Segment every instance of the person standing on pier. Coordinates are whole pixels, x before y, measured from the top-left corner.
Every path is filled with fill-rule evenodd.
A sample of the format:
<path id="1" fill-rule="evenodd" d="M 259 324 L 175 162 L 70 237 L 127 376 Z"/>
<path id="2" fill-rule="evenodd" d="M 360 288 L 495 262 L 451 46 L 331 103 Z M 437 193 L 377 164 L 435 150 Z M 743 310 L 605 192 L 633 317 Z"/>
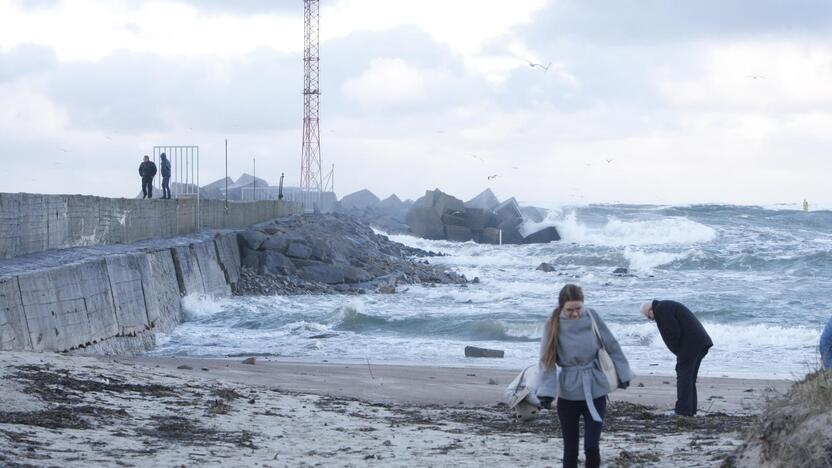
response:
<path id="1" fill-rule="evenodd" d="M 161 153 L 160 158 L 163 194 L 162 199 L 170 199 L 171 197 L 169 183 L 171 175 L 171 165 L 165 153 Z"/>
<path id="2" fill-rule="evenodd" d="M 149 156 L 145 155 L 143 161 L 139 167 L 139 172 L 142 182 L 142 187 L 143 199 L 152 198 L 153 180 L 157 172 L 157 168 L 154 162 L 150 161 Z"/>

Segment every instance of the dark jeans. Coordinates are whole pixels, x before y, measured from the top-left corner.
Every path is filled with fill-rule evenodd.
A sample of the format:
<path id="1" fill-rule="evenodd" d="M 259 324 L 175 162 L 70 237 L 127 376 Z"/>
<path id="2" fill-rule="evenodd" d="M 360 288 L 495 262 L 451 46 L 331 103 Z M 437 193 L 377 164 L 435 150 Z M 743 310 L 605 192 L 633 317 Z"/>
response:
<path id="1" fill-rule="evenodd" d="M 578 464 L 579 438 L 579 426 L 580 418 L 583 414 L 585 427 L 584 436 L 584 450 L 587 468 L 595 468 L 600 466 L 600 438 L 603 424 L 593 420 L 585 401 L 575 401 L 558 398 L 557 403 L 557 411 L 564 442 L 563 455 L 563 468 L 577 468 Z M 604 418 L 607 402 L 606 396 L 593 399 L 595 407 L 602 419 Z"/>
<path id="2" fill-rule="evenodd" d="M 162 179 L 163 198 L 171 199 L 170 192 L 169 182 L 170 180 L 170 176 L 163 176 Z"/>
<path id="3" fill-rule="evenodd" d="M 152 193 L 153 187 L 152 185 L 153 177 L 142 177 L 142 188 L 143 198 L 152 198 Z"/>
<path id="4" fill-rule="evenodd" d="M 697 378 L 701 362 L 709 351 L 705 349 L 693 357 L 684 359 L 677 359 L 676 369 L 677 379 L 677 401 L 675 407 L 675 411 L 676 415 L 692 416 L 696 415 L 698 400 L 696 385 Z"/>

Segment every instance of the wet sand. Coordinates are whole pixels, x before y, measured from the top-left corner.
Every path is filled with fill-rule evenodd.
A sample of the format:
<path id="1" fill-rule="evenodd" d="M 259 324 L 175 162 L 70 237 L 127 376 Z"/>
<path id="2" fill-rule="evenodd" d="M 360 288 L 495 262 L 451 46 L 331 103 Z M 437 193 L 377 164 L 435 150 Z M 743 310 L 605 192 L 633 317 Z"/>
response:
<path id="1" fill-rule="evenodd" d="M 531 423 L 512 422 L 500 395 L 515 372 L 478 368 L 442 368 L 270 361 L 261 356 L 254 365 L 241 364 L 243 357 L 224 360 L 165 358 L 109 359 L 66 355 L 0 352 L 0 466 L 264 466 L 560 466 L 561 441 L 557 419 L 550 410 Z M 606 420 L 601 452 L 606 466 L 666 466 L 670 461 L 679 466 L 716 466 L 740 441 L 739 431 L 749 426 L 760 397 L 771 388 L 782 392 L 789 382 L 742 379 L 703 379 L 700 386 L 703 414 L 694 418 L 665 417 L 659 413 L 673 401 L 673 378 L 649 376 L 635 382 L 629 390 L 615 392 Z"/>

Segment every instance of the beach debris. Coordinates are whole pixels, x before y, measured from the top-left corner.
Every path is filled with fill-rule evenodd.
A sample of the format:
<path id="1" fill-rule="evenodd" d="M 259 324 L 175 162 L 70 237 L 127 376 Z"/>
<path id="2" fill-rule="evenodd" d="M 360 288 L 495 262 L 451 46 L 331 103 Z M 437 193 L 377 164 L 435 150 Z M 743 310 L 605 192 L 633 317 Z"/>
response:
<path id="1" fill-rule="evenodd" d="M 556 271 L 555 267 L 550 264 L 546 262 L 542 262 L 536 269 L 536 271 L 551 272 L 552 272 Z"/>
<path id="2" fill-rule="evenodd" d="M 240 363 L 250 365 L 255 365 L 256 359 L 256 357 L 250 357 L 245 359 Z"/>
<path id="3" fill-rule="evenodd" d="M 492 378 L 489 378 L 488 383 L 490 385 L 499 385 L 499 383 L 496 379 Z"/>
<path id="4" fill-rule="evenodd" d="M 179 370 L 192 370 L 193 368 L 191 366 L 187 365 L 181 365 L 176 368 Z"/>
<path id="5" fill-rule="evenodd" d="M 483 358 L 504 358 L 505 351 L 501 350 L 497 350 L 477 347 L 471 346 L 466 346 L 464 349 L 464 353 L 466 357 Z"/>

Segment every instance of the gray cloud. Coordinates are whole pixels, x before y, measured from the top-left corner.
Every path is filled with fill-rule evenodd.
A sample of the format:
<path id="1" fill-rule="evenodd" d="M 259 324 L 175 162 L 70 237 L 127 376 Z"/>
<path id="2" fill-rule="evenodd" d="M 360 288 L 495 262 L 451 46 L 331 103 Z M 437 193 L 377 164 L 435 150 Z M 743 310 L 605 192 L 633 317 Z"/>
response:
<path id="1" fill-rule="evenodd" d="M 57 63 L 57 58 L 53 49 L 46 47 L 33 44 L 23 44 L 13 48 L 6 52 L 0 52 L 0 82 L 16 79 L 28 75 L 53 69 Z"/>
<path id="2" fill-rule="evenodd" d="M 537 15 L 533 26 L 527 29 L 527 37 L 531 43 L 548 43 L 566 40 L 576 40 L 619 44 L 645 42 L 658 45 L 663 41 L 671 41 L 723 37 L 778 34 L 829 34 L 832 30 L 832 3 L 825 0 L 797 0 L 786 2 L 778 0 L 759 0 L 752 2 L 733 0 L 708 0 L 677 2 L 658 0 L 625 0 L 613 2 L 603 2 L 596 0 L 560 0 L 552 2 Z"/>

